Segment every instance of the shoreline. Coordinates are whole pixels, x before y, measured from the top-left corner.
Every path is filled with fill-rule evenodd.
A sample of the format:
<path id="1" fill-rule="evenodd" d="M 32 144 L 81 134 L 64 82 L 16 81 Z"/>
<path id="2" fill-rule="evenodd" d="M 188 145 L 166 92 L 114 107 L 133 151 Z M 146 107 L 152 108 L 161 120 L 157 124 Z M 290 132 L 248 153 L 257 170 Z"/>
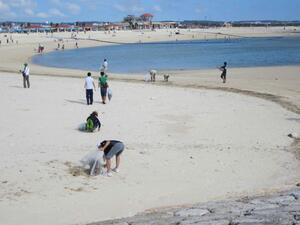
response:
<path id="1" fill-rule="evenodd" d="M 283 108 L 289 111 L 300 115 L 300 93 L 298 88 L 300 83 L 300 79 L 298 75 L 300 70 L 300 66 L 279 66 L 277 67 L 263 67 L 241 68 L 233 68 L 229 70 L 228 83 L 222 84 L 219 78 L 219 73 L 215 70 L 194 70 L 159 72 L 158 77 L 158 81 L 154 84 L 148 84 L 143 81 L 144 76 L 137 77 L 134 75 L 123 77 L 123 75 L 113 74 L 109 76 L 115 86 L 119 82 L 123 83 L 119 88 L 129 85 L 131 88 L 136 87 L 135 84 L 147 88 L 152 87 L 158 90 L 162 87 L 169 87 L 174 91 L 180 91 L 185 94 L 184 89 L 201 91 L 205 90 L 218 91 L 228 93 L 232 93 L 244 96 L 251 96 L 258 99 L 262 99 L 279 104 Z M 78 70 L 60 69 L 51 68 L 34 65 L 31 65 L 33 77 L 32 81 L 34 85 L 34 80 L 43 80 L 43 76 L 47 76 L 52 77 L 51 82 L 54 82 L 54 76 L 60 79 L 73 78 L 83 78 L 86 72 Z M 16 72 L 18 64 L 22 64 L 22 60 L 30 55 L 26 52 L 12 62 L 10 56 L 4 60 L 7 65 L 0 65 L 0 76 L 9 77 L 6 74 L 17 76 Z M 265 190 L 252 190 L 251 194 L 262 192 L 268 193 L 273 191 L 277 192 L 285 188 L 292 188 L 294 183 L 299 182 L 297 177 L 294 181 L 290 180 L 290 185 L 284 184 Z M 288 151 L 292 153 L 299 162 L 299 150 L 300 143 L 296 141 L 285 150 L 281 149 L 279 151 Z M 162 73 L 170 73 L 170 82 L 167 83 L 162 81 Z M 231 191 L 231 196 L 240 196 L 243 194 L 238 191 Z M 36 43 L 25 46 L 25 50 L 32 49 Z M 16 50 L 18 52 L 24 52 L 24 48 Z M 49 45 L 53 47 L 58 43 L 56 42 Z M 3 48 L 0 48 L 0 55 L 3 54 Z M 76 154 L 81 155 L 81 153 L 78 149 Z M 13 56 L 16 53 L 12 51 L 11 55 Z M 227 192 L 223 197 L 229 196 Z M 78 79 L 74 80 L 78 84 Z M 27 107 L 23 106 L 24 110 Z M 43 86 L 45 84 L 39 83 Z"/>
<path id="2" fill-rule="evenodd" d="M 209 66 L 200 68 L 191 68 L 161 69 L 153 68 L 149 67 L 148 69 L 132 71 L 110 71 L 110 76 L 128 76 L 129 74 L 134 77 L 135 76 L 140 76 L 147 73 L 151 69 L 157 69 L 161 74 L 166 73 L 174 73 L 196 71 L 201 71 L 216 70 L 216 66 Z M 57 64 L 52 66 L 46 64 L 45 59 L 40 63 L 33 61 L 40 61 L 39 57 L 42 59 L 44 54 L 37 54 L 30 58 L 30 62 L 34 65 L 41 67 L 47 68 L 48 70 L 55 69 L 63 71 L 90 71 L 95 73 L 99 72 L 95 68 L 91 69 L 76 68 L 72 68 L 72 65 L 68 65 L 71 67 L 65 67 L 62 65 Z M 227 69 L 239 69 L 260 68 L 265 68 L 288 67 L 286 66 L 295 67 L 300 67 L 300 63 L 286 63 L 288 64 L 276 65 L 250 65 L 231 66 Z M 81 53 L 76 51 L 80 50 L 86 50 L 94 48 L 101 48 L 103 47 L 119 45 L 114 43 L 107 43 L 104 45 L 95 45 L 79 48 L 81 49 L 74 48 L 68 49 L 64 51 L 72 51 L 72 54 L 79 54 Z M 154 44 L 167 43 L 176 43 L 176 41 L 170 41 L 160 41 L 137 43 L 121 43 L 120 45 L 126 44 L 133 45 Z M 45 54 L 54 53 L 57 55 L 62 53 L 56 49 L 45 53 Z M 285 36 L 280 37 L 267 37 L 270 38 L 295 38 L 295 36 L 291 37 Z M 189 39 L 187 40 L 182 40 L 183 42 L 190 41 L 204 41 L 203 39 L 193 40 Z M 219 39 L 212 39 L 206 41 L 219 41 Z M 249 37 L 252 38 L 267 38 L 265 37 Z M 88 40 L 91 41 L 93 40 Z"/>

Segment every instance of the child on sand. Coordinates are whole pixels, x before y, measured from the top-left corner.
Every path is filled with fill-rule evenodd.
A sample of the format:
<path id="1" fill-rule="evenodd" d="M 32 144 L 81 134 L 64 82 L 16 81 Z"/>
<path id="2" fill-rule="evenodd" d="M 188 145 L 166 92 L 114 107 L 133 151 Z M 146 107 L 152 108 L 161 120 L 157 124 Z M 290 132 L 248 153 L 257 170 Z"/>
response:
<path id="1" fill-rule="evenodd" d="M 95 111 L 90 114 L 91 115 L 87 118 L 86 129 L 87 131 L 92 132 L 94 132 L 98 127 L 98 131 L 100 131 L 101 125 L 101 124 L 98 118 L 98 113 L 99 112 Z"/>

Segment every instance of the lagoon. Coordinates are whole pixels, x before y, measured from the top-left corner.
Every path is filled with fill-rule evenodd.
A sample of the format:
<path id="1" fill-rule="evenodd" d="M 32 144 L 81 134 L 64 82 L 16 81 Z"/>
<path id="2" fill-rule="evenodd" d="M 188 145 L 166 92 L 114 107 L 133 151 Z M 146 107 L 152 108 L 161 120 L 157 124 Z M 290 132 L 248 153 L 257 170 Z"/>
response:
<path id="1" fill-rule="evenodd" d="M 97 71 L 105 58 L 109 61 L 109 72 L 118 73 L 144 73 L 151 69 L 164 70 L 182 70 L 205 69 L 215 68 L 221 65 L 224 61 L 228 62 L 229 67 L 248 67 L 269 66 L 300 65 L 300 37 L 276 37 L 274 38 L 248 38 L 225 40 L 215 40 L 183 41 L 170 42 L 126 44 L 87 48 L 83 48 L 61 51 L 56 51 L 41 55 L 33 56 L 32 61 L 33 63 L 45 66 L 62 68 L 66 68 Z"/>

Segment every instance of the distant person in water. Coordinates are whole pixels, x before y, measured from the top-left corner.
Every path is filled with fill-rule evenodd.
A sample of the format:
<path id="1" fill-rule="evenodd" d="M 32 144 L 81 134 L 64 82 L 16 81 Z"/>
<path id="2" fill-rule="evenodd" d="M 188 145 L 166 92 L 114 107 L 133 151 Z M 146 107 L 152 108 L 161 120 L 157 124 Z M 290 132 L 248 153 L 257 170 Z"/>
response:
<path id="1" fill-rule="evenodd" d="M 100 88 L 100 92 L 103 105 L 104 104 L 106 104 L 106 98 L 108 86 L 107 80 L 108 78 L 106 74 L 102 71 L 101 70 L 100 75 L 98 83 L 98 87 Z"/>
<path id="2" fill-rule="evenodd" d="M 94 132 L 97 128 L 99 132 L 100 131 L 101 125 L 101 124 L 98 118 L 98 113 L 99 112 L 95 111 L 90 114 L 91 115 L 87 118 L 86 129 L 86 130 L 90 132 Z"/>
<path id="3" fill-rule="evenodd" d="M 94 80 L 91 76 L 91 73 L 89 72 L 88 71 L 87 76 L 85 79 L 85 83 L 84 87 L 86 90 L 86 95 L 87 105 L 92 105 L 93 103 L 93 90 L 97 90 L 96 89 L 95 85 Z"/>
<path id="4" fill-rule="evenodd" d="M 223 79 L 223 83 L 226 83 L 227 67 L 226 69 L 227 65 L 227 62 L 224 62 L 224 65 L 220 67 L 219 66 L 219 71 L 220 69 L 222 71 L 221 76 L 222 81 Z"/>
<path id="5" fill-rule="evenodd" d="M 98 147 L 99 150 L 104 152 L 104 158 L 106 162 L 107 173 L 105 175 L 109 177 L 113 176 L 112 175 L 111 171 L 118 173 L 119 171 L 120 161 L 120 157 L 125 148 L 124 144 L 120 141 L 114 140 L 103 140 Z M 111 169 L 111 159 L 114 157 L 112 156 L 116 156 L 116 165 L 114 169 Z"/>
<path id="6" fill-rule="evenodd" d="M 30 88 L 30 84 L 29 77 L 30 70 L 28 64 L 26 63 L 24 63 L 24 67 L 22 71 L 21 69 L 20 71 L 22 73 L 23 79 L 23 87 L 26 88 Z"/>

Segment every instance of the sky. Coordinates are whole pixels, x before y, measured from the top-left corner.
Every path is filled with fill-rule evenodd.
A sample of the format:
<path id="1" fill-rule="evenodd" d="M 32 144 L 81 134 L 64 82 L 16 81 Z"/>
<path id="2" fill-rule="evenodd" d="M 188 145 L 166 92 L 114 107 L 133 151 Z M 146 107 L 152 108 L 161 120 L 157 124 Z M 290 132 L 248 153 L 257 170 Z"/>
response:
<path id="1" fill-rule="evenodd" d="M 153 21 L 172 20 L 180 21 L 185 20 L 210 20 L 227 21 L 250 20 L 300 20 L 300 0 L 0 0 L 0 21 L 13 21 L 50 22 L 64 22 L 87 21 L 122 21 L 126 15 L 134 15 L 138 16 L 146 12 L 154 15 Z"/>

